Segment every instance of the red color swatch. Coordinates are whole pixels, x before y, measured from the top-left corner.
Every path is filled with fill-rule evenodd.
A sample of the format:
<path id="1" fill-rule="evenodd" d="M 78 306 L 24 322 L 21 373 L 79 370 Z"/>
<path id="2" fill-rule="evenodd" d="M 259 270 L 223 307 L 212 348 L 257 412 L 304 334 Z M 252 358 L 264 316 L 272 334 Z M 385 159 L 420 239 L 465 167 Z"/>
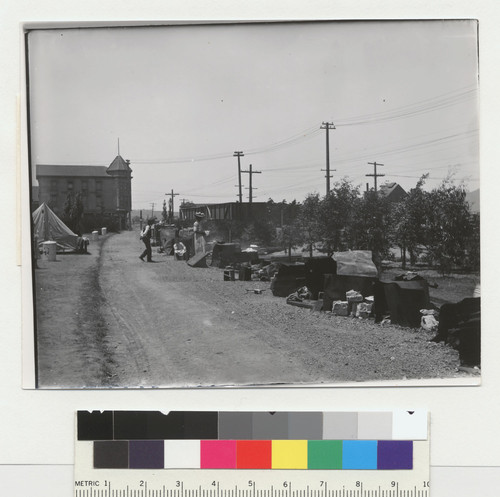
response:
<path id="1" fill-rule="evenodd" d="M 237 469 L 271 469 L 272 465 L 272 442 L 269 440 L 262 441 L 254 440 L 237 440 Z"/>

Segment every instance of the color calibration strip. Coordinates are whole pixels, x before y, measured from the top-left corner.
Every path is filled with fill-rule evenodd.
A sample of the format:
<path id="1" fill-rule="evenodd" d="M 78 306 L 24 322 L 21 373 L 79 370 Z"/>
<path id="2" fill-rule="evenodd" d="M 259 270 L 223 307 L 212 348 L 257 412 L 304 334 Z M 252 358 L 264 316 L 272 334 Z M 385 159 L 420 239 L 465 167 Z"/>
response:
<path id="1" fill-rule="evenodd" d="M 413 441 L 311 440 L 173 440 L 166 441 L 150 440 L 144 441 L 135 440 L 131 441 L 94 441 L 94 469 L 295 469 L 366 470 L 413 470 Z"/>
<path id="2" fill-rule="evenodd" d="M 427 413 L 422 411 L 358 412 L 224 412 L 173 411 L 165 414 L 157 411 L 110 411 L 96 412 L 78 411 L 77 416 L 77 441 L 93 441 L 93 466 L 97 469 L 276 469 L 413 469 L 413 440 L 427 440 Z"/>

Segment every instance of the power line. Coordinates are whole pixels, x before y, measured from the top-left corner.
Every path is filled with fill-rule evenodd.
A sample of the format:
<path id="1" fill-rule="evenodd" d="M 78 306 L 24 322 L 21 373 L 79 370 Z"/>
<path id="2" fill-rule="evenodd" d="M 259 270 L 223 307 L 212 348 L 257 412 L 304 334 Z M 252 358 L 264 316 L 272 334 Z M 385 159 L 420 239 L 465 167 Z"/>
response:
<path id="1" fill-rule="evenodd" d="M 468 97 L 472 97 L 477 91 L 477 87 L 468 87 L 464 90 L 460 89 L 441 96 L 434 97 L 386 111 L 338 119 L 335 123 L 337 127 L 353 126 L 378 123 L 416 116 L 428 112 L 444 109 L 459 103 Z M 316 136 L 320 131 L 315 127 L 311 127 L 282 140 L 263 146 L 247 150 L 247 155 L 253 155 L 277 150 Z M 132 162 L 137 165 L 141 164 L 162 165 L 192 163 L 225 159 L 231 157 L 231 153 L 223 152 L 190 157 L 182 157 L 159 160 L 141 160 L 133 159 Z M 79 165 L 107 165 L 107 161 L 90 161 Z"/>
<path id="2" fill-rule="evenodd" d="M 451 92 L 449 97 L 443 96 L 434 97 L 386 111 L 376 113 L 368 114 L 337 120 L 337 126 L 352 126 L 393 120 L 403 118 L 411 117 L 425 113 L 443 109 L 449 107 L 473 97 L 478 89 L 470 87 L 465 91 L 457 92 Z"/>

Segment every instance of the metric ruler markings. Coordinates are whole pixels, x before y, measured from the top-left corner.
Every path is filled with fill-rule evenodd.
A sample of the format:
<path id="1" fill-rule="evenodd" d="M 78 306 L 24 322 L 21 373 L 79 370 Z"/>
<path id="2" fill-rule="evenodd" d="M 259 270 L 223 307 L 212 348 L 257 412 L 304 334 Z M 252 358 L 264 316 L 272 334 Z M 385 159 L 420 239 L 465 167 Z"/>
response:
<path id="1" fill-rule="evenodd" d="M 398 487 L 390 489 L 366 489 L 361 486 L 355 489 L 314 490 L 300 491 L 277 489 L 263 489 L 256 492 L 257 497 L 305 497 L 307 494 L 310 497 L 429 497 L 429 487 L 422 489 L 417 488 L 400 490 Z M 168 490 L 164 487 L 161 489 L 131 489 L 129 488 L 117 490 L 108 487 L 103 489 L 87 488 L 89 489 L 76 489 L 75 496 L 78 497 L 165 497 L 202 497 L 207 494 L 202 490 L 198 489 L 191 489 L 182 491 L 178 490 Z M 223 489 L 219 491 L 219 497 L 249 497 L 250 491 L 236 487 L 229 489 Z M 214 492 L 210 492 L 211 497 L 215 496 Z"/>

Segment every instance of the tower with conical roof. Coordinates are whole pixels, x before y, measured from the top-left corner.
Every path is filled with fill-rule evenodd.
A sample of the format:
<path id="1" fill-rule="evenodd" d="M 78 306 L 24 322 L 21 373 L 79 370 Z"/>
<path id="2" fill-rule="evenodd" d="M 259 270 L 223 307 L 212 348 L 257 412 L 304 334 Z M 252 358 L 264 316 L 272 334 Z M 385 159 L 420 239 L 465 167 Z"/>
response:
<path id="1" fill-rule="evenodd" d="M 132 173 L 129 160 L 125 160 L 118 154 L 109 166 L 106 171 L 114 180 L 115 189 L 114 190 L 116 211 L 118 218 L 119 230 L 123 229 L 126 227 L 131 227 L 131 185 Z"/>

